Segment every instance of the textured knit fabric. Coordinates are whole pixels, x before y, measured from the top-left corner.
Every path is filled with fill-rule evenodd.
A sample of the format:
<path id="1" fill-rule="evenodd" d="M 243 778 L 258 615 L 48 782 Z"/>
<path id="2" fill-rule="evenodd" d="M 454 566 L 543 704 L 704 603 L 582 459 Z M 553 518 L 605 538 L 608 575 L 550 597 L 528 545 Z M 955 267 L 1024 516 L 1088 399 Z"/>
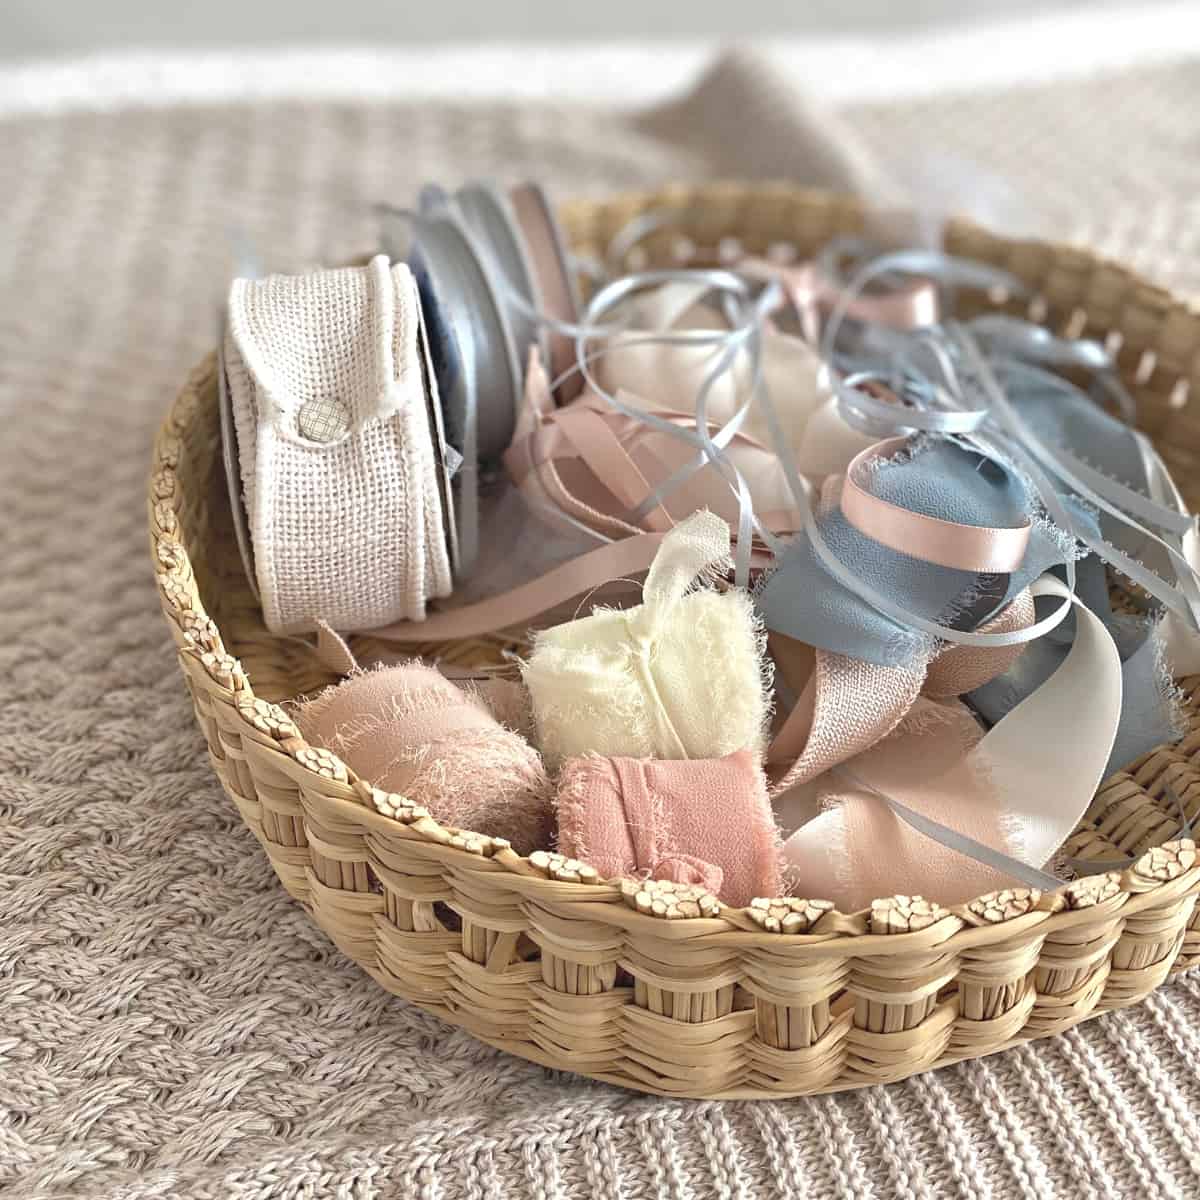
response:
<path id="1" fill-rule="evenodd" d="M 332 749 L 364 779 L 421 805 L 443 824 L 505 838 L 521 853 L 550 848 L 550 785 L 537 752 L 516 732 L 499 724 L 481 697 L 447 680 L 437 670 L 415 662 L 361 672 L 298 708 L 296 720 L 309 742 Z"/>
<path id="2" fill-rule="evenodd" d="M 514 1059 L 384 991 L 342 956 L 286 892 L 213 776 L 147 568 L 144 487 L 151 436 L 180 381 L 214 342 L 211 314 L 227 283 L 226 229 L 249 228 L 267 265 L 286 271 L 350 260 L 374 245 L 373 201 L 409 201 L 424 178 L 541 176 L 556 195 L 587 194 L 738 170 L 712 142 L 686 154 L 601 112 L 556 104 L 230 103 L 207 86 L 202 107 L 141 106 L 4 120 L 0 244 L 0 936 L 0 1187 L 6 1200 L 525 1200 L 1108 1200 L 1188 1200 L 1200 1181 L 1200 978 L 1192 971 L 1133 1008 L 1109 1014 L 1063 1035 L 889 1086 L 789 1102 L 699 1103 L 632 1094 Z M 1189 63 L 991 95 L 886 103 L 844 111 L 843 122 L 888 167 L 932 168 L 921 146 L 1002 177 L 1045 235 L 1078 237 L 1196 295 L 1200 277 L 1200 69 Z"/>
<path id="3" fill-rule="evenodd" d="M 560 770 L 556 803 L 559 849 L 592 865 L 605 877 L 637 876 L 701 884 L 730 905 L 744 906 L 757 896 L 778 896 L 781 887 L 779 841 L 761 767 L 752 753 L 743 750 L 719 759 L 660 761 L 591 755 L 568 760 Z"/>
<path id="4" fill-rule="evenodd" d="M 226 362 L 259 590 L 268 627 L 283 633 L 312 631 L 319 619 L 342 631 L 353 631 L 424 616 L 426 599 L 449 595 L 451 580 L 422 365 L 419 303 L 413 274 L 402 263 L 391 268 L 381 255 L 366 266 L 234 282 L 230 294 Z M 333 405 L 346 424 L 339 436 L 326 440 L 306 436 L 305 414 L 312 405 Z"/>

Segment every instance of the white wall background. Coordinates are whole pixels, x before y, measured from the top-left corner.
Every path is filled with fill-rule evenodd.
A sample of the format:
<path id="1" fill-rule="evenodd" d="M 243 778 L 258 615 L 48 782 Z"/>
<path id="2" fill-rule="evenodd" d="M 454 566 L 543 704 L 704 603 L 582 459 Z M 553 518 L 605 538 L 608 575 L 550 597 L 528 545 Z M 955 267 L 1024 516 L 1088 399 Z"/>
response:
<path id="1" fill-rule="evenodd" d="M 522 0 L 506 3 L 487 0 L 182 0 L 0 0 L 0 57 L 11 60 L 148 48 L 198 49 L 240 46 L 489 41 L 601 41 L 696 37 L 732 38 L 814 33 L 892 33 L 935 25 L 961 25 L 972 20 L 1014 18 L 1020 14 L 1091 7 L 1103 22 L 1104 0 L 759 0 Z"/>

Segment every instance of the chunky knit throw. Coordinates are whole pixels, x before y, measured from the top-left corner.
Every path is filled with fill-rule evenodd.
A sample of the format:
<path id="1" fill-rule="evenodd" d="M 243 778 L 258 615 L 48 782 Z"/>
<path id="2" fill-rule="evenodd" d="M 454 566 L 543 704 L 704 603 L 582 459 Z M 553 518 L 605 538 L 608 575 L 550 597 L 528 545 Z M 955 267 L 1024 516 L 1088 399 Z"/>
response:
<path id="1" fill-rule="evenodd" d="M 284 271 L 351 259 L 373 246 L 375 201 L 409 202 L 424 178 L 539 175 L 560 196 L 754 168 L 800 171 L 807 160 L 787 137 L 761 147 L 745 122 L 735 162 L 704 141 L 705 121 L 685 152 L 606 112 L 568 105 L 225 102 L 214 82 L 200 105 L 161 108 L 134 95 L 113 106 L 0 118 L 5 217 L 0 225 L 0 1138 L 0 1193 L 7 1199 L 450 1200 L 717 1200 L 1192 1197 L 1200 1180 L 1200 979 L 1186 974 L 1131 1010 L 1114 1012 L 1059 1037 L 888 1087 L 780 1103 L 697 1103 L 634 1095 L 516 1061 L 386 993 L 342 957 L 284 891 L 210 769 L 158 607 L 147 557 L 143 488 L 153 429 L 190 368 L 215 342 L 215 308 L 228 280 L 227 229 L 235 222 L 251 232 L 267 266 Z M 875 163 L 891 167 L 927 143 L 1007 178 L 1049 234 L 1080 236 L 1196 294 L 1200 69 L 1192 62 L 1005 94 L 855 106 L 839 114 Z"/>

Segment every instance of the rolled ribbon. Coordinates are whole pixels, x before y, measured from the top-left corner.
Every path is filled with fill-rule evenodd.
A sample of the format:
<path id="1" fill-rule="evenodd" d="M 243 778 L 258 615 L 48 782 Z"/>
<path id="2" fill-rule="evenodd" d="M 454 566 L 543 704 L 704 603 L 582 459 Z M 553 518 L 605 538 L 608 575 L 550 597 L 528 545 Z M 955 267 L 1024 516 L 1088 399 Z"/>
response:
<path id="1" fill-rule="evenodd" d="M 922 410 L 899 409 L 867 399 L 846 380 L 833 380 L 848 421 L 867 419 L 873 432 L 905 433 L 917 429 L 935 433 L 969 435 L 982 451 L 1008 458 L 1034 482 L 1038 499 L 1059 526 L 1193 625 L 1200 627 L 1200 581 L 1180 547 L 1172 542 L 1176 513 L 1166 511 L 1158 519 L 1145 497 L 1097 473 L 1062 447 L 1050 448 L 1009 399 L 997 373 L 1015 367 L 1029 376 L 1040 369 L 1029 363 L 992 360 L 981 351 L 973 329 L 948 321 L 944 327 L 920 332 L 906 340 L 890 333 L 884 340 L 885 357 L 878 374 L 882 379 L 905 373 L 920 380 L 931 404 Z M 832 355 L 851 304 L 871 281 L 891 271 L 944 271 L 974 286 L 991 286 L 986 277 L 995 270 L 924 252 L 908 251 L 883 255 L 860 268 L 825 327 L 822 342 L 826 355 Z M 1093 343 L 1070 343 L 1049 336 L 1037 338 L 1027 323 L 990 317 L 975 322 L 978 331 L 1009 350 L 1022 345 L 1028 357 L 1060 364 L 1081 365 L 1104 372 L 1120 408 L 1131 411 L 1101 349 Z M 1096 535 L 1060 500 L 1059 489 L 1068 491 L 1166 553 L 1177 582 L 1172 585 L 1106 539 Z M 813 538 L 819 559 L 852 590 L 886 612 L 888 599 L 849 571 L 841 572 L 835 557 L 817 533 Z M 1029 636 L 1042 634 L 1066 617 L 1069 607 L 1061 604 L 1049 617 L 1037 623 Z M 918 628 L 928 627 L 917 614 L 896 609 L 896 617 Z M 1133 518 L 1151 519 L 1168 533 L 1160 537 Z M 1041 371 L 1065 392 L 1077 392 L 1073 385 Z M 1068 587 L 1073 590 L 1073 563 L 1067 562 Z M 1143 440 L 1142 454 L 1157 457 Z"/>
<path id="2" fill-rule="evenodd" d="M 558 845 L 561 852 L 592 864 L 605 877 L 638 876 L 699 884 L 733 906 L 744 906 L 757 896 L 774 896 L 781 892 L 779 838 L 768 799 L 763 773 L 753 752 L 740 751 L 721 758 L 684 761 L 656 761 L 592 755 L 568 759 L 561 769 L 557 791 Z"/>
<path id="3" fill-rule="evenodd" d="M 997 576 L 940 565 L 914 555 L 915 544 L 895 549 L 852 526 L 839 504 L 844 482 L 827 478 L 811 525 L 784 550 L 776 567 L 756 589 L 756 600 L 768 628 L 816 647 L 883 665 L 910 667 L 926 663 L 942 642 L 985 651 L 1023 644 L 1046 629 L 1045 620 L 1021 628 L 984 630 L 976 627 L 1022 591 L 1037 576 L 1075 551 L 1048 523 L 1039 522 L 1029 530 L 1029 547 L 1017 571 Z M 932 439 L 915 445 L 911 456 L 876 469 L 870 477 L 872 494 L 909 509 L 952 513 L 965 534 L 1014 526 L 1029 517 L 1028 495 L 1023 484 L 1011 472 L 981 470 L 989 461 L 951 442 Z M 980 607 L 979 600 L 994 595 L 991 606 Z M 820 551 L 827 550 L 833 569 Z"/>
<path id="4" fill-rule="evenodd" d="M 814 345 L 818 341 L 822 314 L 827 315 L 840 304 L 846 280 L 831 273 L 826 264 L 815 262 L 783 265 L 752 257 L 739 261 L 738 270 L 753 279 L 777 279 L 782 285 L 784 297 L 796 312 L 807 340 Z M 853 320 L 878 324 L 901 330 L 935 324 L 939 318 L 939 298 L 935 281 L 925 278 L 909 278 L 894 290 L 872 295 L 857 294 L 851 301 L 846 314 Z"/>
<path id="5" fill-rule="evenodd" d="M 480 693 L 468 687 L 459 688 L 434 669 L 417 661 L 358 673 L 299 707 L 295 720 L 308 741 L 334 751 L 364 779 L 386 791 L 395 792 L 428 809 L 436 819 L 449 826 L 508 839 L 521 854 L 549 846 L 552 826 L 551 788 L 539 755 L 518 733 L 499 724 Z M 514 708 L 511 695 L 502 696 L 506 711 Z"/>
<path id="6" fill-rule="evenodd" d="M 729 526 L 714 514 L 702 510 L 666 533 L 643 586 L 643 603 L 627 610 L 598 610 L 586 617 L 539 632 L 522 670 L 531 697 L 542 750 L 551 764 L 592 751 L 607 756 L 677 759 L 719 757 L 745 748 L 761 754 L 769 714 L 758 628 L 751 598 L 739 588 L 722 592 L 695 584 L 728 570 Z"/>
<path id="7" fill-rule="evenodd" d="M 379 254 L 367 266 L 232 282 L 224 357 L 259 591 L 266 625 L 277 634 L 312 632 L 322 618 L 340 630 L 357 631 L 404 618 L 420 621 L 430 599 L 450 593 L 451 576 L 435 444 L 422 361 L 422 315 L 415 281 L 408 268 Z M 365 477 L 374 481 L 369 496 L 360 485 Z"/>

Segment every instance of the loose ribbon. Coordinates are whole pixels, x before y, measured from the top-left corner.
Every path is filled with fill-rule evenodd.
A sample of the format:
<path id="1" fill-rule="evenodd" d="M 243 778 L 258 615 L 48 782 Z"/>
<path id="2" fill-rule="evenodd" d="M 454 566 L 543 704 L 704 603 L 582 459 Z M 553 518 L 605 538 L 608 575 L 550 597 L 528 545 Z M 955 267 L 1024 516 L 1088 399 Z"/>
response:
<path id="1" fill-rule="evenodd" d="M 1005 717 L 973 747 L 953 756 L 953 743 L 933 721 L 900 731 L 844 765 L 840 776 L 854 781 L 849 792 L 831 778 L 829 785 L 837 799 L 785 840 L 784 852 L 794 886 L 804 894 L 827 896 L 848 910 L 868 904 L 875 895 L 904 891 L 935 896 L 944 904 L 962 901 L 1016 879 L 1043 887 L 1058 885 L 1042 869 L 1081 818 L 1101 781 L 1120 716 L 1121 678 L 1117 649 L 1101 620 L 1076 601 L 1062 582 L 1048 575 L 1034 584 L 1033 594 L 1067 601 L 1077 611 L 1078 629 L 1066 661 L 1045 685 Z"/>
<path id="2" fill-rule="evenodd" d="M 841 511 L 849 523 L 876 541 L 897 551 L 945 567 L 975 573 L 1012 573 L 1018 570 L 1028 549 L 1031 527 L 1029 522 L 1006 528 L 990 528 L 945 520 L 893 504 L 861 487 L 856 476 L 866 471 L 871 464 L 903 449 L 909 444 L 904 438 L 881 442 L 858 455 L 847 470 L 840 497 Z"/>

